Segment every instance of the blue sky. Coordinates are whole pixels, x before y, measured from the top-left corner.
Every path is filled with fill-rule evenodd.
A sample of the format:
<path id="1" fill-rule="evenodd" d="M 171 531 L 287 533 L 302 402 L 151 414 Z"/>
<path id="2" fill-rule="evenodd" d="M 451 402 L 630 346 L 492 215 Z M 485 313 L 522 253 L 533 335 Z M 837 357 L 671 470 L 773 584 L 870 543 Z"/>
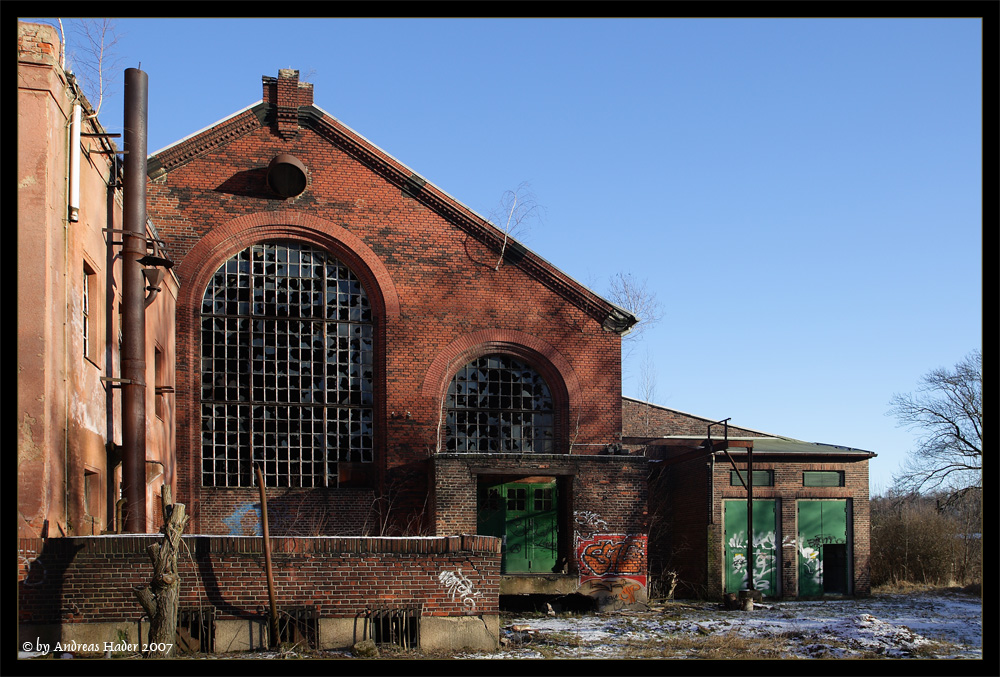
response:
<path id="1" fill-rule="evenodd" d="M 913 391 L 929 369 L 952 366 L 982 343 L 982 37 L 978 19 L 644 19 L 535 20 L 118 19 L 117 81 L 99 116 L 110 132 L 122 129 L 122 69 L 140 66 L 149 76 L 149 151 L 154 152 L 261 99 L 261 76 L 294 67 L 314 88 L 316 104 L 467 206 L 487 216 L 504 192 L 527 181 L 545 215 L 519 237 L 534 251 L 594 290 L 606 295 L 610 276 L 622 272 L 644 281 L 663 307 L 663 320 L 639 338 L 626 363 L 625 395 L 638 396 L 642 361 L 653 364 L 655 403 L 779 435 L 876 451 L 871 468 L 872 491 L 884 490 L 915 437 L 885 415 L 893 393 Z M 70 66 L 80 43 L 68 19 Z"/>

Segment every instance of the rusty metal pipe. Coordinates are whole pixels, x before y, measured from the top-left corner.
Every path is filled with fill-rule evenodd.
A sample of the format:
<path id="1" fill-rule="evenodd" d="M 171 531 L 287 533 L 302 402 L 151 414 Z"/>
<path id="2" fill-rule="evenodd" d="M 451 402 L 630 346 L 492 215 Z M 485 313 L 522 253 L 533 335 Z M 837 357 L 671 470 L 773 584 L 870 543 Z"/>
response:
<path id="1" fill-rule="evenodd" d="M 146 533 L 146 499 L 145 456 L 146 448 L 145 280 L 139 259 L 146 254 L 146 173 L 148 102 L 148 76 L 140 70 L 131 68 L 125 70 L 124 130 L 123 135 L 125 155 L 124 168 L 122 276 L 122 349 L 121 363 L 122 391 L 123 493 L 127 503 L 124 533 Z"/>
<path id="2" fill-rule="evenodd" d="M 279 635 L 278 616 L 272 566 L 266 498 L 266 490 L 264 480 L 260 466 L 255 463 L 255 470 L 260 494 L 263 548 L 265 557 L 266 578 L 269 602 L 269 648 L 275 648 L 279 642 Z"/>

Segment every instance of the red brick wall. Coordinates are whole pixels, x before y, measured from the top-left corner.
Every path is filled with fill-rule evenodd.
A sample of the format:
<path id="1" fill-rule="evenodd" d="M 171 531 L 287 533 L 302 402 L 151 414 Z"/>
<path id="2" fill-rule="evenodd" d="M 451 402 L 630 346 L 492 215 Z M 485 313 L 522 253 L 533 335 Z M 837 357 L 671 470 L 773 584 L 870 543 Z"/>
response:
<path id="1" fill-rule="evenodd" d="M 449 616 L 498 613 L 500 556 L 500 540 L 488 537 L 458 537 L 398 539 L 359 538 L 271 538 L 272 566 L 277 598 L 284 607 L 315 606 L 322 618 L 351 617 L 373 604 L 422 604 L 424 615 Z M 154 537 L 105 537 L 54 539 L 23 539 L 19 540 L 18 623 L 67 623 L 139 620 L 144 614 L 131 589 L 148 584 L 152 570 L 145 548 L 162 540 Z M 181 606 L 214 605 L 219 619 L 258 618 L 268 599 L 262 542 L 260 538 L 186 536 L 177 567 L 182 581 Z M 456 595 L 439 579 L 440 573 L 459 570 L 471 583 L 473 605 Z"/>
<path id="2" fill-rule="evenodd" d="M 672 436 L 707 436 L 707 426 L 715 421 L 641 401 L 622 397 L 622 427 L 624 436 L 642 437 L 647 436 L 653 437 Z M 753 430 L 729 426 L 729 437 L 765 437 L 770 435 Z M 723 439 L 724 429 L 722 425 L 712 426 L 713 439 Z"/>
<path id="3" fill-rule="evenodd" d="M 708 458 L 698 458 L 665 468 L 660 464 L 652 462 L 649 481 L 650 545 L 650 575 L 656 578 L 671 570 L 677 574 L 678 586 L 676 593 L 678 597 L 704 597 L 707 591 L 709 559 L 709 486 Z"/>
<path id="4" fill-rule="evenodd" d="M 268 238 L 293 238 L 322 246 L 349 265 L 365 286 L 376 313 L 376 492 L 380 497 L 404 475 L 415 478 L 399 496 L 394 506 L 418 513 L 430 488 L 419 471 L 436 448 L 442 394 L 460 362 L 486 350 L 519 351 L 565 395 L 558 432 L 564 451 L 572 441 L 581 449 L 616 442 L 621 426 L 620 336 L 604 329 L 588 304 L 575 302 L 589 293 L 553 274 L 540 283 L 540 264 L 508 261 L 496 271 L 497 253 L 441 215 L 441 194 L 428 184 L 423 190 L 438 202 L 416 199 L 387 178 L 386 166 L 401 172 L 399 164 L 367 145 L 365 163 L 343 135 L 329 132 L 337 123 L 327 119 L 284 136 L 249 110 L 218 127 L 159 153 L 150 165 L 149 212 L 167 246 L 181 282 L 177 331 L 178 501 L 194 506 L 215 502 L 214 490 L 201 487 L 198 395 L 199 341 L 198 315 L 206 281 L 220 264 L 249 243 Z M 294 154 L 309 170 L 308 188 L 300 196 L 282 201 L 265 187 L 266 166 L 279 153 Z M 192 530 L 213 533 L 226 532 L 204 507 L 193 511 Z M 265 84 L 265 97 L 282 96 L 280 89 Z"/>

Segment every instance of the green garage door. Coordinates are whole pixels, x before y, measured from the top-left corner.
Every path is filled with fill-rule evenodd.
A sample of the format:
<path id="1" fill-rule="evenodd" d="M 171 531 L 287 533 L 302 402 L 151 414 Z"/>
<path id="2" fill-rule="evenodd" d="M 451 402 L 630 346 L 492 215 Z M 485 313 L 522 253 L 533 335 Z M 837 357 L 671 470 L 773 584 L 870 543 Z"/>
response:
<path id="1" fill-rule="evenodd" d="M 556 566 L 558 545 L 556 498 L 556 481 L 545 483 L 526 483 L 514 482 L 499 484 L 481 484 L 479 488 L 478 507 L 478 533 L 504 538 L 504 544 L 501 573 L 551 573 Z"/>
<path id="2" fill-rule="evenodd" d="M 775 500 L 754 500 L 753 505 L 753 564 L 754 588 L 764 595 L 773 596 L 778 595 L 778 553 L 775 523 Z M 747 568 L 746 564 L 747 542 L 747 500 L 726 500 L 724 504 L 725 536 L 725 592 L 734 592 L 747 589 Z"/>
<path id="3" fill-rule="evenodd" d="M 847 500 L 799 500 L 798 505 L 798 596 L 820 596 L 825 594 L 844 595 L 849 593 L 849 574 L 847 542 Z"/>

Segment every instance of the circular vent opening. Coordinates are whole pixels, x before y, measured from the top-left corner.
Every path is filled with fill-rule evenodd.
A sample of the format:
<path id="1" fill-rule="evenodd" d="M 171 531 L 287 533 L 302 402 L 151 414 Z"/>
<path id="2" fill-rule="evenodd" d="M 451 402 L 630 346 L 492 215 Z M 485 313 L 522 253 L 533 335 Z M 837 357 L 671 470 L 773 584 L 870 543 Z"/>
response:
<path id="1" fill-rule="evenodd" d="M 284 198 L 294 197 L 300 194 L 305 190 L 307 183 L 307 171 L 304 165 L 294 156 L 283 154 L 275 157 L 269 164 L 267 175 L 268 186 L 276 193 Z"/>

